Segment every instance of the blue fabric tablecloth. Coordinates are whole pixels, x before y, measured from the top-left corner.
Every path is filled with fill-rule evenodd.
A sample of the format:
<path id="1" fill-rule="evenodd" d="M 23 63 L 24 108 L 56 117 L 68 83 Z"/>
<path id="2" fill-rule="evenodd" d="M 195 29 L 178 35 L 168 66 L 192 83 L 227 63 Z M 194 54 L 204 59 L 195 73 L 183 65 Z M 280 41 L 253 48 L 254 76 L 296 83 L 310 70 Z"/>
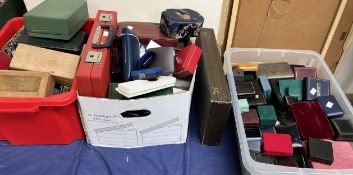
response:
<path id="1" fill-rule="evenodd" d="M 5 141 L 0 142 L 0 175 L 29 175 L 33 174 L 38 175 L 213 175 L 217 174 L 222 175 L 231 175 L 240 174 L 238 154 L 236 149 L 236 145 L 233 116 L 229 117 L 228 123 L 220 145 L 213 147 L 208 147 L 200 145 L 197 118 L 194 107 L 192 105 L 191 110 L 188 139 L 186 144 L 171 145 L 167 145 L 134 149 L 125 149 L 94 147 L 90 145 L 85 141 L 76 141 L 69 145 L 51 145 L 29 146 L 11 146 Z"/>

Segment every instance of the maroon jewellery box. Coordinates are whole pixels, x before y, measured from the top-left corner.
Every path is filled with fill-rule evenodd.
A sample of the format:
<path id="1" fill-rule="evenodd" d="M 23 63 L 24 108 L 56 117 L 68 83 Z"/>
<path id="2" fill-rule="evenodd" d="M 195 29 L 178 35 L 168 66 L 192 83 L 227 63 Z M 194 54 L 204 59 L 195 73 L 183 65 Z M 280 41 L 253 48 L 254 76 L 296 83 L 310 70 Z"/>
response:
<path id="1" fill-rule="evenodd" d="M 191 44 L 184 48 L 179 51 L 177 56 L 176 57 L 175 76 L 178 78 L 184 78 L 193 74 L 195 70 L 202 53 L 202 49 L 194 44 Z"/>
<path id="2" fill-rule="evenodd" d="M 309 137 L 320 139 L 330 139 L 334 136 L 334 132 L 330 124 L 325 112 L 322 108 L 319 102 L 315 101 L 308 101 L 304 102 L 301 102 L 292 104 L 289 106 L 293 116 L 295 119 L 300 133 L 301 133 L 302 137 L 305 141 L 309 139 Z"/>

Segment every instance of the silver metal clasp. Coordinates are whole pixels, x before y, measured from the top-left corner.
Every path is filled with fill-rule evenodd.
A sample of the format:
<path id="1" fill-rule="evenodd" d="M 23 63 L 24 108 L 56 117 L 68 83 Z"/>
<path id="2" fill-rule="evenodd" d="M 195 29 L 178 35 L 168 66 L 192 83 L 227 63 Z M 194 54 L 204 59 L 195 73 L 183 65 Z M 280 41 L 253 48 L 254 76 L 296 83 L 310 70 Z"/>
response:
<path id="1" fill-rule="evenodd" d="M 99 17 L 99 21 L 104 22 L 111 22 L 112 20 L 112 14 L 105 13 L 101 13 Z"/>
<path id="2" fill-rule="evenodd" d="M 89 51 L 86 58 L 85 62 L 88 63 L 100 63 L 102 59 L 102 52 L 93 51 Z"/>

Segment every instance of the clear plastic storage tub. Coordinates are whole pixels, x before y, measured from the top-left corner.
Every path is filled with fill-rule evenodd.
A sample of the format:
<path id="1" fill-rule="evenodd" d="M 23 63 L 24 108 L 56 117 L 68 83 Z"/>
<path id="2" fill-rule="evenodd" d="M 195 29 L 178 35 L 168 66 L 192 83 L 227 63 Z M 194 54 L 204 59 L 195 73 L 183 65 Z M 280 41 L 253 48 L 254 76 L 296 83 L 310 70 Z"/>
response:
<path id="1" fill-rule="evenodd" d="M 335 79 L 327 65 L 318 53 L 313 51 L 299 50 L 271 49 L 232 48 L 225 51 L 225 62 L 227 70 L 227 77 L 232 98 L 232 103 L 237 132 L 236 135 L 239 142 L 239 151 L 240 155 L 242 172 L 243 174 L 262 175 L 273 175 L 284 174 L 288 175 L 297 174 L 316 175 L 320 174 L 329 175 L 353 175 L 353 169 L 329 169 L 331 170 L 321 169 L 299 168 L 289 167 L 267 164 L 256 162 L 250 155 L 240 110 L 237 95 L 234 79 L 233 80 L 232 64 L 239 63 L 245 63 L 249 62 L 256 63 L 267 63 L 284 61 L 290 64 L 299 64 L 317 68 L 317 74 L 318 78 L 326 79 L 330 80 L 330 88 L 331 94 L 335 96 L 345 113 L 345 117 L 349 118 L 353 123 L 353 109 L 345 95 Z"/>

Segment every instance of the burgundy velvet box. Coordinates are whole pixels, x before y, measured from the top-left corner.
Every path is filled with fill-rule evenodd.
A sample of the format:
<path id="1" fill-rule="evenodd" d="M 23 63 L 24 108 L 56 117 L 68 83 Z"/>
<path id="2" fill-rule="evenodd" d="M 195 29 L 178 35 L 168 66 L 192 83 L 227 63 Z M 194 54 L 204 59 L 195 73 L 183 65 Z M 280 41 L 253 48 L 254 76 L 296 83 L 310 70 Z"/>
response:
<path id="1" fill-rule="evenodd" d="M 119 27 L 117 32 L 117 36 L 121 36 L 121 30 L 126 27 L 130 26 L 134 28 L 132 29 L 142 44 L 147 45 L 152 40 L 156 42 L 158 44 L 164 47 L 178 47 L 178 39 L 171 37 L 165 36 L 160 30 L 160 25 L 159 23 L 155 23 L 135 22 L 119 22 Z"/>
<path id="2" fill-rule="evenodd" d="M 243 121 L 245 129 L 246 128 L 258 128 L 259 126 L 259 118 L 257 112 L 257 110 L 255 109 L 249 109 L 249 112 L 245 112 L 241 114 L 242 116 Z"/>
<path id="3" fill-rule="evenodd" d="M 306 77 L 314 78 L 318 77 L 316 75 L 316 68 L 314 67 L 294 67 L 294 71 L 295 79 L 298 80 L 302 80 Z"/>
<path id="4" fill-rule="evenodd" d="M 302 136 L 303 139 L 306 140 L 310 137 L 316 138 L 319 139 L 330 139 L 334 136 L 334 132 L 330 124 L 325 112 L 322 108 L 319 102 L 315 101 L 308 101 L 306 102 L 302 102 L 291 104 L 289 107 L 292 113 L 292 114 L 296 121 L 299 131 Z"/>
<path id="5" fill-rule="evenodd" d="M 291 136 L 287 134 L 279 134 L 267 133 L 263 133 L 262 138 L 263 136 L 263 151 L 266 155 L 273 156 L 286 156 L 288 157 L 293 155 L 293 150 L 292 145 Z"/>

